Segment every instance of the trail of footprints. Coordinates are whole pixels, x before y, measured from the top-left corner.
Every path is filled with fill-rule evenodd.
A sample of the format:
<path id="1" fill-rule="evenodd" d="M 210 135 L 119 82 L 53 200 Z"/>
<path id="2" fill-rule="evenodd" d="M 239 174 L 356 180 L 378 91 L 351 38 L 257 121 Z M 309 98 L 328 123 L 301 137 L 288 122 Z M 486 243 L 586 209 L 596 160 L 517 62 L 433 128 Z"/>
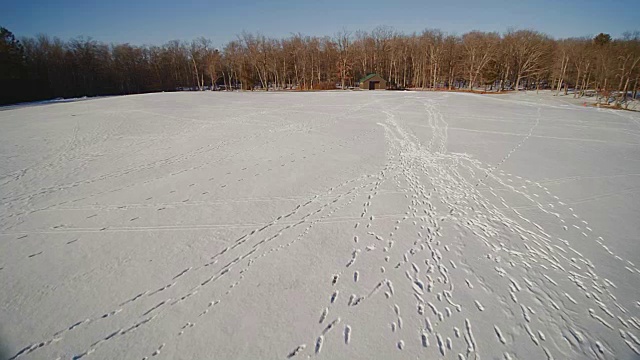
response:
<path id="1" fill-rule="evenodd" d="M 230 295 L 232 291 L 240 282 L 253 264 L 272 253 L 286 249 L 298 241 L 302 240 L 309 232 L 314 225 L 323 220 L 330 217 L 337 211 L 349 205 L 357 195 L 359 189 L 367 187 L 367 182 L 366 184 L 354 187 L 345 193 L 339 195 L 333 200 L 323 205 L 317 210 L 302 217 L 302 220 L 292 226 L 290 225 L 285 228 L 289 229 L 302 224 L 308 224 L 300 234 L 288 243 L 281 244 L 266 251 L 250 259 L 249 256 L 254 254 L 257 246 L 270 242 L 278 236 L 282 232 L 279 232 L 274 236 L 262 240 L 254 245 L 254 250 L 250 251 L 239 259 L 232 261 L 232 263 L 238 263 L 243 259 L 248 258 L 247 265 L 238 272 L 239 276 L 238 280 L 231 284 L 229 288 L 224 294 L 224 296 Z M 217 299 L 209 303 L 208 308 L 203 310 L 198 317 L 201 317 L 207 314 L 212 306 L 219 304 L 221 300 Z M 330 323 L 321 336 L 323 336 L 340 322 L 339 318 Z M 329 209 L 325 214 L 315 219 L 307 220 L 307 218 L 324 210 Z M 334 207 L 329 208 L 332 204 L 336 204 L 342 198 L 349 199 Z M 307 345 L 303 345 L 298 349 L 291 353 L 298 353 L 304 349 Z M 338 187 L 341 187 L 349 183 L 362 179 L 361 178 L 348 181 Z M 320 340 L 318 347 L 320 348 L 322 345 Z M 225 266 L 225 269 L 230 269 L 230 267 Z M 185 332 L 181 331 L 180 336 Z M 196 324 L 194 322 L 189 324 Z"/>
<path id="2" fill-rule="evenodd" d="M 407 189 L 411 200 L 406 216 L 397 222 L 415 226 L 420 238 L 412 244 L 406 240 L 390 241 L 389 246 L 397 244 L 407 249 L 394 267 L 389 267 L 390 257 L 386 255 L 380 264 L 381 273 L 403 271 L 408 282 L 402 289 L 409 289 L 417 301 L 415 315 L 424 318 L 424 326 L 416 331 L 419 335 L 416 341 L 396 340 L 394 347 L 401 351 L 409 344 L 418 344 L 426 350 L 435 348 L 438 355 L 463 359 L 479 357 L 483 351 L 495 354 L 490 341 L 477 342 L 471 318 L 482 317 L 490 304 L 493 314 L 502 312 L 505 320 L 493 324 L 494 344 L 502 346 L 504 359 L 516 359 L 513 349 L 528 347 L 527 340 L 540 351 L 540 357 L 557 358 L 589 357 L 593 358 L 614 357 L 621 349 L 598 335 L 580 329 L 601 327 L 617 334 L 632 353 L 639 355 L 640 342 L 636 333 L 640 328 L 640 321 L 614 295 L 615 283 L 597 276 L 595 265 L 572 246 L 570 241 L 523 216 L 489 186 L 489 192 L 496 200 L 491 202 L 477 186 L 479 181 L 495 182 L 532 203 L 534 208 L 553 217 L 564 226 L 564 231 L 576 230 L 582 238 L 591 238 L 635 276 L 640 273 L 635 265 L 610 251 L 603 238 L 593 235 L 593 230 L 568 206 L 541 184 L 507 174 L 495 167 L 489 168 L 463 154 L 446 154 L 446 130 L 439 129 L 438 115 L 431 113 L 429 123 L 433 127 L 432 138 L 426 148 L 397 124 L 392 113 L 387 112 L 388 120 L 384 125 L 391 150 L 389 156 L 394 162 L 385 169 L 399 172 L 393 177 L 399 189 Z M 478 244 L 484 245 L 484 255 L 471 262 L 461 249 L 467 245 L 460 243 L 443 244 L 441 240 L 444 221 L 453 224 L 452 228 L 473 236 L 474 248 L 482 251 Z M 380 250 L 375 243 L 353 249 L 344 269 L 332 275 L 331 285 L 337 286 L 342 274 L 352 268 L 361 256 L 368 256 Z M 392 300 L 396 291 L 388 275 L 369 294 L 348 296 L 347 306 L 356 306 L 385 287 L 385 298 Z M 321 311 L 320 326 L 331 317 L 337 293 L 349 292 L 347 285 L 333 292 L 328 305 Z M 402 328 L 404 323 L 399 306 L 395 303 L 392 308 L 396 318 L 388 327 L 393 334 Z M 315 341 L 315 354 L 319 356 L 330 341 L 325 327 Z M 367 212 L 373 198 L 370 194 L 361 214 L 368 230 L 376 217 Z M 332 316 L 346 324 L 343 332 L 346 345 L 353 330 L 342 313 Z M 474 266 L 493 262 L 495 275 L 478 273 Z M 427 268 L 422 270 L 419 262 L 411 260 L 421 252 L 429 255 L 421 260 Z M 366 238 L 382 242 L 386 241 L 373 231 L 368 231 Z M 289 357 L 297 356 L 307 346 L 303 344 L 290 353 Z M 352 277 L 355 283 L 363 275 L 361 270 L 355 270 Z M 353 235 L 354 245 L 363 244 L 362 235 Z M 454 283 L 466 285 L 461 289 L 454 288 L 452 277 L 460 279 Z M 457 301 L 453 294 L 461 291 L 466 294 Z M 541 202 L 544 197 L 554 199 L 546 205 Z M 597 323 L 588 323 L 585 312 Z M 473 298 L 480 288 L 484 296 Z M 442 203 L 437 209 L 431 198 Z M 377 276 L 369 271 L 363 276 Z M 491 334 L 482 332 L 483 340 Z M 477 312 L 472 316 L 464 316 L 471 311 Z M 518 145 L 501 163 L 517 149 Z"/>
<path id="3" fill-rule="evenodd" d="M 321 310 L 319 324 L 321 328 L 320 333 L 314 342 L 314 350 L 315 354 L 320 354 L 324 343 L 325 343 L 327 334 L 342 322 L 341 316 L 335 317 L 333 321 L 325 325 L 327 319 L 330 315 L 330 308 L 336 303 L 339 298 L 340 290 L 336 288 L 344 272 L 342 269 L 331 275 L 331 281 L 332 291 L 329 297 L 329 302 L 328 306 Z M 366 196 L 366 201 L 363 205 L 363 209 L 360 217 L 362 220 L 355 222 L 354 229 L 361 228 L 361 222 L 366 222 L 365 229 L 370 228 L 375 217 L 371 216 L 367 217 L 368 209 L 371 205 L 371 201 L 378 192 L 380 186 L 384 180 L 386 168 L 376 177 L 375 183 Z M 347 306 L 355 307 L 361 304 L 361 302 L 378 291 L 382 285 L 380 282 L 368 295 L 357 295 L 352 293 L 347 299 L 343 297 L 343 301 L 347 301 Z M 343 341 L 345 345 L 350 345 L 353 330 L 349 324 L 345 323 L 342 331 Z M 358 258 L 362 252 L 362 248 L 356 247 L 352 252 L 351 257 L 346 263 L 345 268 L 347 269 L 353 266 Z M 300 344 L 286 357 L 291 358 L 297 355 L 306 348 L 306 344 Z M 352 237 L 354 245 L 362 245 L 363 241 L 362 242 L 357 234 Z M 353 282 L 358 282 L 360 274 L 357 270 L 351 273 Z M 377 240 L 382 240 L 378 236 Z M 374 239 L 377 236 L 373 234 Z"/>
<path id="4" fill-rule="evenodd" d="M 143 320 L 134 323 L 131 328 L 118 330 L 109 334 L 103 339 L 91 345 L 90 348 L 75 357 L 80 358 L 93 353 L 97 347 L 107 341 L 141 327 L 152 321 L 159 315 L 158 311 L 182 303 L 198 293 L 202 288 L 231 273 L 232 267 L 244 259 L 248 260 L 248 266 L 240 271 L 239 279 L 231 286 L 235 287 L 243 277 L 249 266 L 259 258 L 263 258 L 274 251 L 280 250 L 303 238 L 314 224 L 329 216 L 339 209 L 349 204 L 348 200 L 337 207 L 330 208 L 340 200 L 356 195 L 358 188 L 367 187 L 366 183 L 362 185 L 356 185 L 350 190 L 337 196 L 331 201 L 322 205 L 318 209 L 303 216 L 298 222 L 282 227 L 276 234 L 254 243 L 249 251 L 229 262 L 197 286 L 189 290 L 176 299 L 165 299 L 150 308 L 142 314 Z M 224 249 L 219 253 L 211 257 L 209 261 L 197 266 L 191 266 L 174 276 L 170 283 L 154 290 L 146 290 L 121 303 L 119 308 L 108 313 L 80 321 L 57 332 L 51 339 L 29 345 L 14 355 L 11 359 L 15 359 L 44 348 L 52 344 L 62 341 L 68 332 L 76 330 L 80 326 L 84 326 L 120 313 L 129 306 L 143 298 L 151 297 L 177 285 L 181 278 L 190 273 L 205 271 L 208 267 L 216 264 L 221 257 L 269 228 L 277 225 L 277 220 L 290 217 L 315 203 L 320 196 L 316 196 L 308 201 L 297 206 L 289 213 L 279 216 L 272 222 L 263 227 L 254 230 L 236 240 L 235 244 Z M 252 259 L 248 259 L 263 245 L 275 239 L 284 231 L 290 230 L 307 223 L 309 224 L 302 234 L 289 243 L 275 247 Z M 345 182 L 333 188 L 329 189 L 323 197 L 330 194 L 335 190 L 350 184 L 356 184 L 366 179 L 366 175 Z M 322 217 L 311 218 L 328 207 L 330 212 Z M 217 305 L 221 300 L 214 300 L 209 303 L 209 307 Z M 205 309 L 201 315 L 205 314 L 210 309 Z M 180 336 L 184 333 L 185 329 L 181 329 Z M 225 295 L 231 293 L 229 288 Z M 195 323 L 191 322 L 189 328 Z"/>

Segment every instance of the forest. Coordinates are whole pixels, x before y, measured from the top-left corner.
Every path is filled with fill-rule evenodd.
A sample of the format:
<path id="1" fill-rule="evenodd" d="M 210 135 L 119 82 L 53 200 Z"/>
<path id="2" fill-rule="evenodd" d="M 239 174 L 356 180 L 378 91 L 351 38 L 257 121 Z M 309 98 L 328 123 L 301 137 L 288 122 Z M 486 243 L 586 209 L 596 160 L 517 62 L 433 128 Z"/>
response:
<path id="1" fill-rule="evenodd" d="M 215 47 L 210 40 L 203 37 L 188 42 L 176 40 L 160 45 L 108 44 L 84 37 L 65 40 L 45 35 L 18 38 L 7 29 L 0 27 L 0 104 L 5 104 L 46 99 L 188 90 L 324 90 L 357 86 L 359 79 L 371 73 L 377 73 L 388 81 L 389 89 L 454 90 L 493 92 L 514 90 L 547 89 L 575 97 L 594 96 L 614 106 L 624 106 L 630 98 L 637 98 L 640 75 L 640 32 L 626 33 L 618 39 L 602 32 L 594 37 L 556 39 L 535 30 L 511 30 L 504 33 L 473 31 L 460 35 L 447 34 L 439 30 L 426 30 L 420 33 L 404 34 L 384 25 L 370 32 L 342 30 L 331 36 L 308 36 L 296 33 L 286 38 L 270 38 L 260 34 L 243 33 L 221 47 Z"/>

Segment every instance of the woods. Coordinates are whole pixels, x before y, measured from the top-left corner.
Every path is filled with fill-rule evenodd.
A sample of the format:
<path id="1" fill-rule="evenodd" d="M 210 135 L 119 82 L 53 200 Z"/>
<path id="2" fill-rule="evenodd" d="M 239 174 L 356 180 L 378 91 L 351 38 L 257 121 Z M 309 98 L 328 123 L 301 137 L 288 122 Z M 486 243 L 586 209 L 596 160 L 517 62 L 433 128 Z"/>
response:
<path id="1" fill-rule="evenodd" d="M 604 33 L 592 38 L 553 39 L 545 34 L 530 30 L 520 30 L 504 33 L 472 31 L 460 36 L 447 34 L 437 30 L 426 30 L 421 33 L 404 34 L 387 27 L 379 27 L 370 32 L 342 30 L 333 36 L 318 37 L 295 34 L 283 39 L 270 38 L 259 34 L 243 33 L 219 49 L 204 37 L 188 42 L 175 40 L 159 46 L 140 46 L 128 44 L 107 44 L 81 37 L 66 41 L 44 35 L 18 40 L 7 28 L 0 29 L 0 104 L 44 99 L 184 90 L 242 89 L 249 90 L 314 90 L 353 87 L 361 77 L 374 72 L 386 79 L 390 88 L 397 89 L 507 91 L 507 90 L 552 89 L 558 94 L 598 96 L 599 101 L 624 106 L 628 98 L 637 96 L 640 77 L 640 32 L 628 33 L 616 40 Z"/>

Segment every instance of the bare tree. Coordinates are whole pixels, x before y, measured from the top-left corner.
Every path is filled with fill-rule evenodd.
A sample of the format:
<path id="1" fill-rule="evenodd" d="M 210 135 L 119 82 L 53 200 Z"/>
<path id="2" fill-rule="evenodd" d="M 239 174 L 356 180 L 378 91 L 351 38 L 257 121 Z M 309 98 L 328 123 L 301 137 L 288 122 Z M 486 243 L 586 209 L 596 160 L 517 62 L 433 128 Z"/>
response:
<path id="1" fill-rule="evenodd" d="M 542 70 L 541 68 L 545 57 L 551 53 L 551 41 L 546 35 L 530 30 L 518 30 L 520 31 L 510 32 L 505 36 L 505 41 L 507 42 L 507 46 L 511 49 L 510 54 L 513 58 L 514 62 L 515 88 L 516 91 L 520 90 L 520 85 L 522 80 L 534 75 Z"/>
<path id="2" fill-rule="evenodd" d="M 201 38 L 192 41 L 189 49 L 189 53 L 190 61 L 192 65 L 193 73 L 196 83 L 197 90 L 204 91 L 204 60 L 207 49 L 208 44 L 208 40 Z"/>
<path id="3" fill-rule="evenodd" d="M 493 60 L 496 55 L 497 48 L 500 42 L 500 36 L 496 33 L 487 33 L 476 31 L 475 31 L 462 35 L 462 43 L 464 48 L 465 58 L 465 65 L 467 69 L 469 82 L 468 87 L 471 91 L 479 76 L 486 66 Z"/>
<path id="4" fill-rule="evenodd" d="M 345 83 L 352 69 L 352 62 L 351 35 L 348 31 L 344 30 L 335 35 L 335 42 L 337 46 L 338 54 L 338 65 L 339 76 L 341 83 L 341 88 L 344 89 L 345 87 Z"/>

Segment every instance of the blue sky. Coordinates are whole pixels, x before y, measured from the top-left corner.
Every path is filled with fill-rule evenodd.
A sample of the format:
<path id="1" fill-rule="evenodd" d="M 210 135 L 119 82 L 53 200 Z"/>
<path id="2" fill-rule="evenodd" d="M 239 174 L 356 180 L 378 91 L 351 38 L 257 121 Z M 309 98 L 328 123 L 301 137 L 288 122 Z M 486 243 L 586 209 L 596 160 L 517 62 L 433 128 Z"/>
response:
<path id="1" fill-rule="evenodd" d="M 216 1 L 195 0 L 184 4 L 179 0 L 88 0 L 0 0 L 0 26 L 6 27 L 18 36 L 31 36 L 42 33 L 66 39 L 82 35 L 106 42 L 141 44 L 161 44 L 173 39 L 189 40 L 201 36 L 209 38 L 219 47 L 243 31 L 260 32 L 266 36 L 281 37 L 298 32 L 307 35 L 333 35 L 342 28 L 352 31 L 360 29 L 369 31 L 379 25 L 386 25 L 404 33 L 419 32 L 427 28 L 437 28 L 446 32 L 460 34 L 472 30 L 496 31 L 503 32 L 510 28 L 539 30 L 557 38 L 590 35 L 606 32 L 617 38 L 625 31 L 640 30 L 640 7 L 635 0 L 606 0 L 602 1 L 544 0 L 535 1 L 503 0 L 478 1 L 462 0 L 421 1 L 417 0 L 311 0 L 291 0 L 261 1 L 254 0 Z"/>

